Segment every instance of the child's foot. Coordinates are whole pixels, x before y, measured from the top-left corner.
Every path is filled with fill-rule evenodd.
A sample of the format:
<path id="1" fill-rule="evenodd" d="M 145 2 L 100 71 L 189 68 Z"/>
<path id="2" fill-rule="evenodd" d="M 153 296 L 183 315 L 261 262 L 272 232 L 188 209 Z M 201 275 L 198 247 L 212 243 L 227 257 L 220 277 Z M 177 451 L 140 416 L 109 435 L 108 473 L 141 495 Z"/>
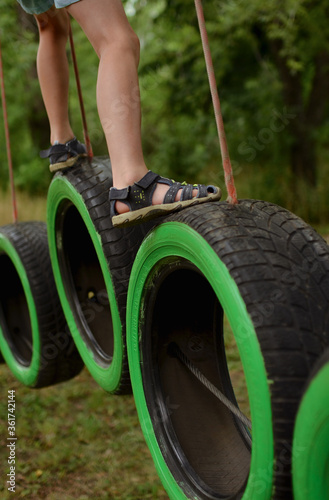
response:
<path id="1" fill-rule="evenodd" d="M 87 156 L 85 145 L 81 143 L 74 137 L 74 138 L 64 144 L 56 143 L 46 150 L 42 150 L 40 153 L 40 158 L 50 158 L 50 171 L 53 172 L 73 166 L 79 158 Z"/>
<path id="2" fill-rule="evenodd" d="M 217 187 L 211 185 L 207 186 L 198 184 L 192 185 L 185 182 L 181 183 L 161 177 L 153 172 L 149 171 L 141 180 L 128 187 L 123 189 L 119 189 L 112 187 L 109 194 L 110 206 L 110 210 L 113 226 L 118 227 L 128 226 L 149 220 L 159 216 L 165 215 L 189 206 L 210 201 L 220 200 L 221 194 L 221 190 Z M 169 186 L 164 196 L 162 203 L 158 204 L 153 204 L 153 195 L 156 189 L 160 185 Z M 117 203 L 122 213 L 118 213 L 117 208 Z M 126 204 L 125 211 L 122 209 L 122 204 Z"/>

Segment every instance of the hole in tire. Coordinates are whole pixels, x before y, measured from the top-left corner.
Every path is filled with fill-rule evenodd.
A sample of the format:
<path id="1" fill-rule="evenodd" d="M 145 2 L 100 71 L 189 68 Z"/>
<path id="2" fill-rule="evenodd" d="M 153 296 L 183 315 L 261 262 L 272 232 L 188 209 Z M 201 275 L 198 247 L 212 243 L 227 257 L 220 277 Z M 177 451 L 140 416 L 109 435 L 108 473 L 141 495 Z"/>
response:
<path id="1" fill-rule="evenodd" d="M 12 353 L 18 362 L 26 366 L 30 365 L 32 358 L 33 349 L 31 321 L 27 301 L 21 280 L 13 263 L 8 255 L 2 254 L 0 257 L 0 274 L 1 278 L 0 299 L 0 315 L 3 334 L 10 348 Z"/>
<path id="2" fill-rule="evenodd" d="M 58 243 L 58 258 L 62 279 L 68 300 L 81 336 L 93 354 L 99 364 L 105 367 L 111 363 L 114 349 L 112 316 L 104 278 L 99 260 L 93 242 L 86 226 L 77 208 L 70 202 L 64 202 L 57 212 L 62 215 L 56 221 L 56 238 Z"/>
<path id="3" fill-rule="evenodd" d="M 169 258 L 165 265 L 156 271 L 148 284 L 144 302 L 147 306 L 144 311 L 144 333 L 141 347 L 143 384 L 146 399 L 154 430 L 165 460 L 177 483 L 181 485 L 187 497 L 192 492 L 202 499 L 235 498 L 244 491 L 249 474 L 251 450 L 251 437 L 247 429 L 188 369 L 172 352 L 171 346 L 174 342 L 204 376 L 237 405 L 233 386 L 241 390 L 244 398 L 245 382 L 236 358 L 237 354 L 231 337 L 226 335 L 227 324 L 222 309 L 214 292 L 207 280 L 194 266 L 183 260 L 170 262 Z M 244 401 L 242 410 L 249 414 L 248 401 Z M 231 357 L 233 363 L 234 385 L 231 380 Z M 225 346 L 231 350 L 227 360 Z"/>

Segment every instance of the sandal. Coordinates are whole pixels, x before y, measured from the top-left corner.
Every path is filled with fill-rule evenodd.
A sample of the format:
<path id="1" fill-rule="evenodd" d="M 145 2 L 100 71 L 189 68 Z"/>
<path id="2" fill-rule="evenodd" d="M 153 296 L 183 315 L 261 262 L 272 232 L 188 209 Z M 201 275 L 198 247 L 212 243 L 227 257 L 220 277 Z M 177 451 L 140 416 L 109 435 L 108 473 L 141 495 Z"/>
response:
<path id="1" fill-rule="evenodd" d="M 180 183 L 163 177 L 150 171 L 140 180 L 127 188 L 119 189 L 112 187 L 109 194 L 110 208 L 110 214 L 112 218 L 112 223 L 114 227 L 119 227 L 128 226 L 142 222 L 180 210 L 186 207 L 210 201 L 220 200 L 221 194 L 221 190 L 217 187 L 209 185 Z M 165 196 L 162 204 L 156 205 L 152 205 L 152 197 L 158 183 L 170 186 Z M 116 201 L 120 201 L 126 204 L 129 208 L 130 212 L 118 214 L 115 208 Z M 175 200 L 177 193 L 181 188 L 182 192 L 179 202 Z M 193 192 L 194 188 L 198 190 L 197 196 L 193 198 Z"/>
<path id="2" fill-rule="evenodd" d="M 79 158 L 88 156 L 84 144 L 80 143 L 76 138 L 74 138 L 64 144 L 56 143 L 46 150 L 42 150 L 40 153 L 40 158 L 50 158 L 50 171 L 53 172 L 67 168 L 72 167 L 76 163 Z"/>

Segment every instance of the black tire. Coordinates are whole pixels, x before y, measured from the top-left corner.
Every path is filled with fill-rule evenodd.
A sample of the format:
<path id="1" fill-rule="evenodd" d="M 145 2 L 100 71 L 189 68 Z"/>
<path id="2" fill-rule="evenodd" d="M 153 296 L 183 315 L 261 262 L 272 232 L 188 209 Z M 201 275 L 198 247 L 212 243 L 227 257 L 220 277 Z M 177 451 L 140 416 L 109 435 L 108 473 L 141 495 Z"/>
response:
<path id="1" fill-rule="evenodd" d="M 126 394 L 131 392 L 131 387 L 126 348 L 126 298 L 131 268 L 138 249 L 151 224 L 124 229 L 112 228 L 108 196 L 113 181 L 109 158 L 94 158 L 91 164 L 86 159 L 74 168 L 56 175 L 51 184 L 48 195 L 48 233 L 52 264 L 61 302 L 76 345 L 89 371 L 98 384 L 108 392 L 114 394 Z"/>
<path id="2" fill-rule="evenodd" d="M 329 495 L 329 348 L 316 364 L 305 388 L 300 406 L 298 412 L 294 431 L 293 450 L 293 476 L 294 500 L 307 500 L 311 499 L 322 500 L 327 500 Z"/>
<path id="3" fill-rule="evenodd" d="M 25 222 L 0 227 L 0 271 L 1 277 L 0 300 L 0 350 L 9 368 L 17 379 L 27 386 L 38 388 L 47 386 L 70 379 L 79 373 L 83 367 L 83 363 L 80 357 L 67 327 L 58 296 L 51 267 L 48 246 L 46 223 L 41 222 Z"/>
<path id="4" fill-rule="evenodd" d="M 198 499 L 292 500 L 291 451 L 294 421 L 304 385 L 315 362 L 328 344 L 329 255 L 328 246 L 311 227 L 286 210 L 270 203 L 244 200 L 235 206 L 224 203 L 211 203 L 185 210 L 168 218 L 145 239 L 137 255 L 131 276 L 127 306 L 127 334 L 129 361 L 134 395 L 142 428 L 160 476 L 170 497 L 175 500 Z M 250 436 L 245 426 L 191 374 L 173 351 L 173 343 L 235 404 L 235 397 L 226 362 L 222 322 L 223 312 L 228 316 L 239 351 L 248 389 L 252 423 L 252 455 Z M 199 349 L 193 349 L 196 343 L 194 337 L 198 337 Z"/>

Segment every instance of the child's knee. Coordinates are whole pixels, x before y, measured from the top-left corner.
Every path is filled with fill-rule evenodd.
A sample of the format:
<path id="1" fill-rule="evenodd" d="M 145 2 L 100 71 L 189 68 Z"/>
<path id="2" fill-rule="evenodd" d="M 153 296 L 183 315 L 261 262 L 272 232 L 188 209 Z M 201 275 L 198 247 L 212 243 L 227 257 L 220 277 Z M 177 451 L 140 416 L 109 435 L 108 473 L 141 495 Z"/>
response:
<path id="1" fill-rule="evenodd" d="M 131 31 L 129 35 L 129 36 L 131 47 L 131 49 L 133 53 L 137 63 L 138 64 L 140 56 L 140 41 L 136 33 L 132 30 Z"/>
<path id="2" fill-rule="evenodd" d="M 102 57 L 102 53 L 108 51 L 114 51 L 119 54 L 121 53 L 123 57 L 128 54 L 132 54 L 138 66 L 140 55 L 140 44 L 139 39 L 135 32 L 130 28 L 123 30 L 118 34 L 117 32 L 114 37 L 110 36 L 109 38 L 106 37 L 100 40 L 100 44 L 96 50 L 99 56 Z"/>
<path id="3" fill-rule="evenodd" d="M 35 16 L 40 34 L 40 36 L 45 33 L 53 35 L 57 38 L 62 37 L 67 38 L 69 33 L 69 17 L 65 9 L 57 9 L 54 7 L 46 12 Z"/>

